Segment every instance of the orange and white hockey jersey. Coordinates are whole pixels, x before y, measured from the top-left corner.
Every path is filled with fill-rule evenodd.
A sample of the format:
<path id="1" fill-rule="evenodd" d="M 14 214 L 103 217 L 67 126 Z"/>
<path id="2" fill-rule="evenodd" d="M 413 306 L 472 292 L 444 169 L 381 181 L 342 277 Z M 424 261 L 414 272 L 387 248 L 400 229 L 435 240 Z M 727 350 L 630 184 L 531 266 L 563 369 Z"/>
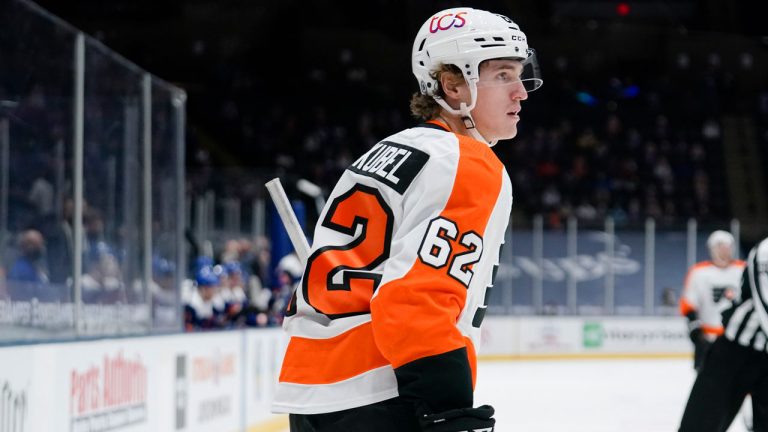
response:
<path id="1" fill-rule="evenodd" d="M 731 306 L 733 299 L 740 296 L 741 278 L 745 266 L 745 262 L 741 260 L 733 260 L 729 265 L 723 268 L 717 266 L 710 261 L 704 261 L 696 264 L 689 270 L 685 280 L 683 293 L 680 300 L 680 311 L 682 315 L 687 317 L 692 321 L 700 321 L 702 332 L 711 339 L 723 333 L 722 319 L 721 314 L 724 310 Z"/>
<path id="2" fill-rule="evenodd" d="M 433 121 L 398 133 L 377 144 L 345 171 L 331 194 L 315 228 L 311 253 L 300 285 L 289 306 L 283 326 L 291 337 L 285 354 L 272 411 L 308 414 L 332 412 L 366 405 L 398 396 L 397 367 L 465 348 L 471 372 L 467 374 L 468 386 L 474 385 L 477 344 L 511 209 L 512 199 L 511 183 L 503 165 L 486 144 L 449 131 L 443 123 Z"/>

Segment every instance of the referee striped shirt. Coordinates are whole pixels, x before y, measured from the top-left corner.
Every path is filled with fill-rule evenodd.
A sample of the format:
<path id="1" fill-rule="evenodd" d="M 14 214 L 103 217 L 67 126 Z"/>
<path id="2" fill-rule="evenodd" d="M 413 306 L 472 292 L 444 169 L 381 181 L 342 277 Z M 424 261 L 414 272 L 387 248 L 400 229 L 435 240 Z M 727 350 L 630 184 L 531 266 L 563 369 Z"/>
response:
<path id="1" fill-rule="evenodd" d="M 750 251 L 746 267 L 743 274 L 741 296 L 730 308 L 723 313 L 723 320 L 725 328 L 724 337 L 746 347 L 751 347 L 757 351 L 768 352 L 768 237 Z"/>

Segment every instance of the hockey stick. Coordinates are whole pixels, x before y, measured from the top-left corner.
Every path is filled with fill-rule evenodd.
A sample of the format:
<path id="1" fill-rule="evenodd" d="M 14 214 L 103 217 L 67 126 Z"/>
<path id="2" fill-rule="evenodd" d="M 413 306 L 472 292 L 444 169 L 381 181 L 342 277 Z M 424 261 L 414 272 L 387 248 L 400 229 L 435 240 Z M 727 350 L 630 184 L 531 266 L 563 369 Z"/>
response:
<path id="1" fill-rule="evenodd" d="M 292 244 L 303 267 L 305 265 L 309 254 L 310 247 L 306 238 L 288 200 L 279 178 L 274 178 L 266 183 L 265 185 L 272 198 L 282 222 L 288 234 Z"/>

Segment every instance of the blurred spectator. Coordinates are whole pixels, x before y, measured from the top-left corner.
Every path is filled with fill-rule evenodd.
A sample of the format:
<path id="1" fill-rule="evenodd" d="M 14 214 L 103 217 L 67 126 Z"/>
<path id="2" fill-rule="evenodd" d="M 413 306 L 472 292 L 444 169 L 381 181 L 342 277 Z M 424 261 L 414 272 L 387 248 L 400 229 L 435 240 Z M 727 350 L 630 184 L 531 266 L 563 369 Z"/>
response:
<path id="1" fill-rule="evenodd" d="M 107 251 L 104 235 L 104 222 L 100 210 L 88 206 L 83 213 L 83 225 L 85 240 L 83 247 L 83 252 L 87 260 L 92 261 L 98 260 L 98 255 Z"/>
<path id="2" fill-rule="evenodd" d="M 192 294 L 190 298 L 186 299 L 184 307 L 184 316 L 185 328 L 189 331 L 197 329 L 202 329 L 206 330 L 224 328 L 225 320 L 224 310 L 219 307 L 217 299 L 219 288 L 220 279 L 212 266 L 204 266 L 198 270 L 195 279 L 197 289 Z"/>
<path id="3" fill-rule="evenodd" d="M 214 261 L 212 257 L 206 255 L 202 255 L 195 258 L 193 265 L 193 270 L 196 275 L 201 269 L 207 267 L 211 267 L 214 265 Z"/>
<path id="4" fill-rule="evenodd" d="M 27 230 L 20 233 L 17 244 L 19 254 L 9 272 L 8 277 L 9 280 L 26 282 L 41 283 L 48 283 L 48 273 L 44 262 L 45 248 L 45 241 L 41 233 L 36 230 Z"/>
<path id="5" fill-rule="evenodd" d="M 276 284 L 273 286 L 269 309 L 270 311 L 270 322 L 277 324 L 281 324 L 288 304 L 300 281 L 304 270 L 302 265 L 295 253 L 290 253 L 279 260 L 276 270 Z"/>
<path id="6" fill-rule="evenodd" d="M 52 169 L 47 165 L 43 165 L 41 172 L 38 175 L 33 181 L 29 193 L 28 198 L 30 202 L 37 211 L 40 216 L 48 215 L 52 213 L 54 208 L 54 198 L 53 173 Z"/>
<path id="7" fill-rule="evenodd" d="M 5 268 L 0 263 L 0 300 L 5 300 L 9 299 L 9 294 L 7 289 L 6 274 Z"/>
<path id="8" fill-rule="evenodd" d="M 59 220 L 55 214 L 44 215 L 40 223 L 40 228 L 47 240 L 47 254 L 50 273 L 50 279 L 52 283 L 61 284 L 65 284 L 71 277 L 72 268 L 74 264 L 73 258 L 74 254 L 74 235 L 73 230 L 74 200 L 71 198 L 66 198 L 63 202 L 61 211 L 63 216 Z"/>
<path id="9" fill-rule="evenodd" d="M 31 229 L 20 233 L 17 242 L 17 256 L 7 275 L 7 292 L 12 300 L 26 300 L 34 298 L 42 299 L 55 295 L 50 289 L 49 280 L 44 258 L 45 252 L 45 240 L 39 231 Z"/>
<path id="10" fill-rule="evenodd" d="M 175 287 L 176 273 L 174 264 L 167 260 L 158 256 L 154 256 L 152 263 L 152 269 L 153 277 L 150 283 L 150 291 L 152 295 L 152 315 L 156 323 L 162 323 L 171 325 L 177 323 L 177 293 Z"/>
<path id="11" fill-rule="evenodd" d="M 246 318 L 242 313 L 248 308 L 248 300 L 243 287 L 242 274 L 242 270 L 238 261 L 231 261 L 222 264 L 223 270 L 221 280 L 220 298 L 223 300 L 226 317 L 230 324 L 234 326 L 240 326 L 245 324 Z"/>
<path id="12" fill-rule="evenodd" d="M 119 264 L 112 250 L 103 242 L 92 245 L 84 263 L 84 273 L 81 280 L 83 301 L 87 303 L 115 304 L 119 302 L 126 303 L 128 299 Z M 134 284 L 133 288 L 141 292 L 142 288 L 140 284 Z"/>
<path id="13" fill-rule="evenodd" d="M 249 263 L 251 278 L 248 283 L 249 285 L 248 289 L 251 291 L 251 299 L 257 298 L 262 287 L 267 287 L 271 286 L 272 278 L 270 274 L 271 252 L 271 246 L 269 240 L 265 237 L 258 237 L 253 244 L 253 255 L 250 259 Z"/>
<path id="14" fill-rule="evenodd" d="M 239 261 L 241 252 L 240 242 L 236 239 L 230 239 L 225 242 L 224 249 L 221 254 L 221 262 L 232 262 Z"/>

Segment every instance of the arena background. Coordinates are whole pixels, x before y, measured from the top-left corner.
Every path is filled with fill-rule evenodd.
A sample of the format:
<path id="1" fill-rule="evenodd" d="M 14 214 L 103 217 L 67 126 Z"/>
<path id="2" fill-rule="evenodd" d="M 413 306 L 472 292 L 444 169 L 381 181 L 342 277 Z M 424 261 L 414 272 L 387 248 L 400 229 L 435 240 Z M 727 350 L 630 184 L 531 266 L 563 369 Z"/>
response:
<path id="1" fill-rule="evenodd" d="M 413 123 L 407 102 L 417 87 L 410 70 L 411 42 L 416 30 L 431 13 L 450 6 L 472 6 L 506 14 L 518 22 L 539 54 L 545 84 L 524 103 L 519 136 L 494 148 L 507 167 L 515 190 L 512 220 L 480 353 L 483 359 L 684 359 L 691 353 L 684 323 L 676 312 L 686 268 L 707 256 L 705 239 L 713 229 L 728 229 L 738 238 L 740 256 L 768 232 L 765 167 L 768 162 L 768 39 L 761 2 L 680 1 L 479 1 L 457 2 L 203 1 L 49 1 L 6 0 L 0 3 L 0 324 L 3 405 L 0 430 L 265 430 L 285 420 L 267 413 L 284 340 L 279 329 L 285 302 L 301 272 L 292 261 L 291 248 L 263 184 L 279 176 L 309 237 L 330 188 L 348 164 L 379 140 Z M 241 286 L 244 296 L 237 311 L 216 322 L 192 322 L 187 314 L 203 266 L 215 269 L 222 294 Z"/>

